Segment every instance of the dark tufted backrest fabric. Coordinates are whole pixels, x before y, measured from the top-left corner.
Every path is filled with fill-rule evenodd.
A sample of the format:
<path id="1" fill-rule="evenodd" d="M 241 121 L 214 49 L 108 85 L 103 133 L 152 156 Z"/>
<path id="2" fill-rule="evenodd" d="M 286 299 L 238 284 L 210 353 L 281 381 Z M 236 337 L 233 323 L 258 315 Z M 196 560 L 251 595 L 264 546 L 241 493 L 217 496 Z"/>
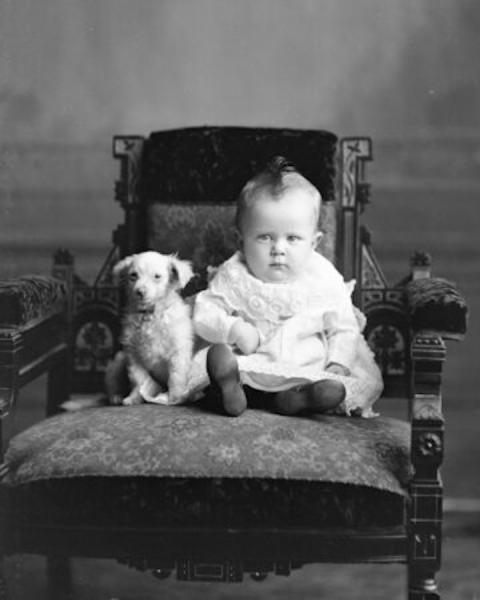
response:
<path id="1" fill-rule="evenodd" d="M 140 192 L 146 208 L 147 247 L 166 253 L 177 252 L 180 257 L 192 260 L 197 276 L 192 292 L 205 286 L 208 266 L 217 266 L 236 250 L 233 225 L 236 199 L 243 186 L 254 174 L 258 173 L 273 156 L 282 155 L 295 164 L 298 170 L 319 189 L 323 200 L 319 227 L 325 233 L 319 251 L 333 262 L 335 253 L 335 193 L 337 137 L 325 131 L 266 128 L 228 127 L 195 127 L 152 133 L 146 141 L 143 154 Z"/>

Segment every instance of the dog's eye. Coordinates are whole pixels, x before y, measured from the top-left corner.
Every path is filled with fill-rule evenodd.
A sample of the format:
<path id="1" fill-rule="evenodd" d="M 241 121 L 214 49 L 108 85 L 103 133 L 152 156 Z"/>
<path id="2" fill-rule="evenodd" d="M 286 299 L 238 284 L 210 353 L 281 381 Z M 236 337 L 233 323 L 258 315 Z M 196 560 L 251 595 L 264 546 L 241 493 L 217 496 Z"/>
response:
<path id="1" fill-rule="evenodd" d="M 132 281 L 136 281 L 138 278 L 138 274 L 135 272 L 130 272 L 128 276 L 129 280 Z"/>
<path id="2" fill-rule="evenodd" d="M 154 275 L 154 279 L 156 280 L 160 280 L 162 277 L 162 275 L 157 273 L 157 274 Z"/>

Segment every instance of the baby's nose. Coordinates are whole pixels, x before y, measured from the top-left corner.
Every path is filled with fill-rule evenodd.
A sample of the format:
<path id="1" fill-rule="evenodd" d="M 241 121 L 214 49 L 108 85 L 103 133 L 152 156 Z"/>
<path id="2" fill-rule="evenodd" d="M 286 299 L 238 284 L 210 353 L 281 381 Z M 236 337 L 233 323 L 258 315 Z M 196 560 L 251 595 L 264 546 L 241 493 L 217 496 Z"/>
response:
<path id="1" fill-rule="evenodd" d="M 285 244 L 283 240 L 279 239 L 278 239 L 273 242 L 272 247 L 272 253 L 275 254 L 281 254 L 285 253 Z"/>

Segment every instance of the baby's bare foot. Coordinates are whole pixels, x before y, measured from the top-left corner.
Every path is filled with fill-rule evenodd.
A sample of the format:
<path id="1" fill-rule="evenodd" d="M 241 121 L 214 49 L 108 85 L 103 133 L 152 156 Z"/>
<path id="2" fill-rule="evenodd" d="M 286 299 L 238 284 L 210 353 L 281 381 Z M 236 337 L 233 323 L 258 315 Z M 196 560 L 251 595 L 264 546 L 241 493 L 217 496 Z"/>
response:
<path id="1" fill-rule="evenodd" d="M 277 413 L 288 415 L 292 415 L 303 411 L 319 413 L 330 411 L 340 405 L 345 398 L 345 387 L 341 382 L 331 379 L 324 379 L 311 384 L 294 387 L 277 393 L 274 399 L 274 407 Z"/>
<path id="2" fill-rule="evenodd" d="M 215 344 L 209 350 L 207 356 L 207 370 L 214 392 L 219 393 L 223 407 L 226 413 L 231 416 L 238 416 L 244 412 L 247 407 L 247 399 L 241 383 L 236 358 L 229 346 L 225 344 Z"/>

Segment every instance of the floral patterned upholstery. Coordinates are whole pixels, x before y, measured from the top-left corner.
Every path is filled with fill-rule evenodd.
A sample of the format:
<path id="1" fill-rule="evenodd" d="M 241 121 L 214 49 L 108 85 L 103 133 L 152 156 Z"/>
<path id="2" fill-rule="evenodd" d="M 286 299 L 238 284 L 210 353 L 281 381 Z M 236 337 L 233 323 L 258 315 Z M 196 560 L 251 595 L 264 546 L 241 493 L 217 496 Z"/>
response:
<path id="1" fill-rule="evenodd" d="M 366 419 L 319 415 L 309 418 L 285 417 L 262 410 L 249 409 L 240 417 L 231 419 L 212 413 L 197 405 L 172 407 L 141 405 L 130 407 L 105 407 L 57 415 L 35 425 L 13 439 L 6 455 L 8 471 L 4 484 L 17 485 L 39 480 L 92 476 L 107 477 L 208 478 L 233 478 L 317 481 L 360 485 L 403 495 L 410 476 L 409 447 L 409 426 L 403 422 L 389 418 Z"/>
<path id="2" fill-rule="evenodd" d="M 17 279 L 0 281 L 0 326 L 22 326 L 34 319 L 49 315 L 63 307 L 66 301 L 66 288 L 64 283 L 51 277 L 43 276 L 24 276 Z"/>

